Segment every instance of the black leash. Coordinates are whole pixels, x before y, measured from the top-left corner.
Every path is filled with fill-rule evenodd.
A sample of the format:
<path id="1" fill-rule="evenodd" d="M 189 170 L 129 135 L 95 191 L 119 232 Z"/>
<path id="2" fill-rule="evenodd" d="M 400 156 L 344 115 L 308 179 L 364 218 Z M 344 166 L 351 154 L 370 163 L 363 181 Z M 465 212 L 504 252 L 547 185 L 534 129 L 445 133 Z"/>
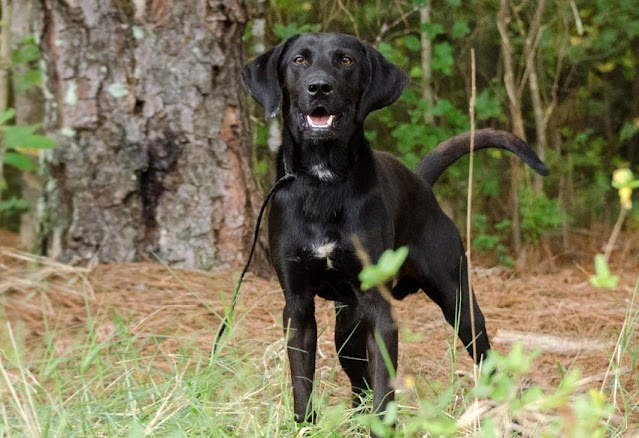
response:
<path id="1" fill-rule="evenodd" d="M 243 279 L 250 265 L 258 239 L 261 222 L 263 214 L 267 206 L 269 201 L 275 192 L 285 183 L 294 179 L 296 176 L 290 173 L 286 173 L 285 175 L 275 182 L 270 191 L 267 195 L 260 209 L 257 219 L 251 248 L 248 259 L 235 286 L 230 307 L 223 320 L 218 330 L 213 347 L 213 354 L 217 353 L 218 344 L 226 329 L 230 323 L 239 294 Z"/>

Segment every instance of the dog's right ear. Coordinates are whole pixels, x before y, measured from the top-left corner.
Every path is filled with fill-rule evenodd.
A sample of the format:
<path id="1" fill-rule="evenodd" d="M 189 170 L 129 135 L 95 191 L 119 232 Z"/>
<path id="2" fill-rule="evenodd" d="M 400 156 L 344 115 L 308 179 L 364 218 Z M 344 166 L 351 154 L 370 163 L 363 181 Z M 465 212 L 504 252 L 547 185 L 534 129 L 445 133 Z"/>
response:
<path id="1" fill-rule="evenodd" d="M 371 112 L 389 105 L 399 98 L 405 88 L 408 84 L 408 78 L 402 70 L 389 61 L 377 50 L 367 44 L 363 44 L 368 64 L 368 77 L 367 84 L 359 103 L 358 116 L 362 122 L 367 116 Z"/>
<path id="2" fill-rule="evenodd" d="M 279 75 L 279 64 L 280 58 L 286 46 L 291 39 L 283 42 L 243 66 L 242 73 L 242 79 L 245 87 L 249 94 L 259 103 L 263 106 L 266 118 L 274 118 L 281 109 L 282 105 L 282 93 Z"/>

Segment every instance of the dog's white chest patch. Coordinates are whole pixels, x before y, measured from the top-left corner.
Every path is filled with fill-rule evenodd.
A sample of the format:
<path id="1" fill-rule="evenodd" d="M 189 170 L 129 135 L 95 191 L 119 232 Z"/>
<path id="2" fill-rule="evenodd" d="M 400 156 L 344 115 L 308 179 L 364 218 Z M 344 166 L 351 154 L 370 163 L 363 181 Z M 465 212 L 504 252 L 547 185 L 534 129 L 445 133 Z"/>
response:
<path id="1" fill-rule="evenodd" d="M 310 170 L 310 172 L 322 181 L 325 181 L 329 182 L 334 180 L 335 176 L 331 171 L 324 166 L 325 165 L 319 164 L 321 165 L 313 165 Z"/>
<path id="2" fill-rule="evenodd" d="M 326 259 L 327 268 L 333 269 L 332 261 L 330 257 L 333 252 L 337 246 L 337 242 L 325 241 L 318 244 L 314 244 L 312 247 L 312 251 L 315 257 L 321 259 Z"/>

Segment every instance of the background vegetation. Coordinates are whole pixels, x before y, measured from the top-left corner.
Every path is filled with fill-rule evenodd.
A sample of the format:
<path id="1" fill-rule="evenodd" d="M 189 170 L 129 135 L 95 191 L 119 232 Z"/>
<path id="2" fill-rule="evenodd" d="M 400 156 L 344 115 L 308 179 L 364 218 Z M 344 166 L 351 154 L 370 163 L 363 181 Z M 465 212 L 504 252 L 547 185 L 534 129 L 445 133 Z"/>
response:
<path id="1" fill-rule="evenodd" d="M 478 93 L 476 108 L 479 127 L 492 127 L 511 130 L 529 141 L 550 166 L 551 176 L 541 180 L 497 151 L 478 156 L 473 226 L 475 249 L 492 251 L 503 264 L 512 264 L 526 243 L 536 244 L 541 236 L 559 236 L 560 252 L 571 252 L 571 230 L 613 225 L 618 206 L 610 184 L 610 176 L 616 167 L 638 168 L 639 153 L 639 4 L 622 0 L 603 1 L 545 0 L 540 1 L 382 0 L 369 1 L 343 0 L 320 2 L 281 0 L 248 2 L 252 17 L 245 35 L 248 58 L 299 32 L 322 31 L 351 33 L 374 46 L 410 74 L 411 85 L 396 104 L 373 114 L 367 121 L 367 134 L 378 148 L 394 152 L 411 168 L 435 145 L 454 134 L 469 129 L 467 110 L 470 92 L 470 48 L 476 49 Z M 3 194 L 0 209 L 0 226 L 17 230 L 21 214 L 29 207 L 21 198 L 22 174 L 35 168 L 33 148 L 51 148 L 51 142 L 33 135 L 37 126 L 11 131 L 11 98 L 0 119 L 5 140 Z M 11 74 L 13 96 L 40 85 L 37 44 L 29 39 L 19 42 L 3 65 Z M 463 159 L 438 182 L 437 193 L 447 213 L 460 223 L 468 166 Z M 255 113 L 256 173 L 263 178 L 264 187 L 270 185 L 277 126 L 266 126 L 258 109 Z M 636 205 L 625 224 L 632 228 L 638 228 Z"/>
<path id="2" fill-rule="evenodd" d="M 616 167 L 636 168 L 639 163 L 639 3 L 620 0 L 606 1 L 524 1 L 399 0 L 308 2 L 275 0 L 253 3 L 254 15 L 265 20 L 265 37 L 261 35 L 262 24 L 250 26 L 245 36 L 250 56 L 267 48 L 303 30 L 351 33 L 372 44 L 411 75 L 411 84 L 397 103 L 368 117 L 367 136 L 375 141 L 375 147 L 396 153 L 409 167 L 414 167 L 421 157 L 441 141 L 469 128 L 468 105 L 470 94 L 470 48 L 477 52 L 477 126 L 510 130 L 527 139 L 550 166 L 551 174 L 541 182 L 528 170 L 519 176 L 520 163 L 515 165 L 498 151 L 478 156 L 473 225 L 475 248 L 494 251 L 502 262 L 509 264 L 525 243 L 536 243 L 542 235 L 556 235 L 564 253 L 571 251 L 571 230 L 604 224 L 611 227 L 619 208 L 609 178 Z M 451 168 L 438 183 L 436 191 L 449 215 L 461 222 L 468 169 L 466 160 Z M 267 147 L 269 133 L 257 109 L 258 172 L 267 176 L 272 157 Z M 512 68 L 513 94 L 508 92 L 507 62 Z M 629 226 L 637 228 L 636 205 L 630 215 Z M 519 219 L 520 237 L 510 231 Z M 504 32 L 500 35 L 499 22 L 504 23 Z"/>
<path id="3" fill-rule="evenodd" d="M 96 272 L 5 249 L 0 252 L 0 399 L 0 436 L 293 436 L 368 436 L 369 428 L 384 436 L 624 436 L 637 432 L 637 367 L 639 363 L 635 330 L 639 322 L 635 287 L 618 285 L 620 278 L 608 270 L 609 245 L 590 282 L 615 289 L 615 301 L 573 278 L 563 302 L 556 299 L 569 280 L 557 278 L 558 286 L 529 294 L 551 320 L 558 333 L 559 314 L 568 334 L 606 336 L 609 332 L 597 331 L 612 311 L 623 315 L 607 352 L 606 373 L 581 377 L 575 367 L 552 362 L 558 376 L 552 388 L 529 383 L 537 353 L 527 353 L 516 343 L 506 355 L 495 354 L 484 365 L 488 371 L 475 380 L 459 372 L 455 334 L 448 336 L 449 371 L 438 381 L 407 373 L 395 382 L 400 394 L 383 419 L 348 407 L 345 396 L 334 403 L 334 393 L 345 390 L 336 359 L 326 375 L 318 372 L 317 408 L 322 413 L 316 426 L 294 424 L 284 342 L 253 338 L 235 330 L 249 312 L 238 318 L 220 351 L 211 355 L 211 325 L 222 318 L 226 296 L 206 278 L 207 299 L 167 284 L 166 277 L 141 277 L 140 263 L 130 268 L 131 285 L 118 281 L 112 287 L 142 304 L 159 299 L 160 292 L 174 299 L 192 295 L 206 312 L 204 333 L 170 331 L 171 323 L 182 324 L 178 310 L 189 306 L 169 300 L 152 311 L 94 310 L 96 295 L 89 277 Z M 249 0 L 252 19 L 244 36 L 249 58 L 301 31 L 349 32 L 370 43 L 409 73 L 412 83 L 397 103 L 368 117 L 367 133 L 377 147 L 395 153 L 410 167 L 439 142 L 469 128 L 470 48 L 477 50 L 478 125 L 511 130 L 526 138 L 547 161 L 552 174 L 543 181 L 497 151 L 477 156 L 473 214 L 474 248 L 492 252 L 501 263 L 512 264 L 527 245 L 543 241 L 570 253 L 574 233 L 617 224 L 610 241 L 614 241 L 623 222 L 629 229 L 639 229 L 638 207 L 629 200 L 636 182 L 631 175 L 617 184 L 623 211 L 609 182 L 614 169 L 626 167 L 638 171 L 639 153 L 639 3 L 625 0 L 368 0 L 296 1 L 292 0 Z M 24 199 L 25 180 L 38 168 L 38 151 L 54 146 L 51 140 L 38 134 L 40 125 L 15 126 L 16 97 L 41 85 L 39 44 L 32 39 L 14 41 L 10 52 L 5 17 L 0 55 L 0 194 L 0 227 L 17 230 L 22 212 L 37 205 Z M 450 169 L 438 184 L 437 193 L 447 211 L 461 224 L 466 199 L 467 161 Z M 256 172 L 268 187 L 272 180 L 273 149 L 277 146 L 277 123 L 266 125 L 259 109 L 255 109 Z M 589 320 L 568 305 L 579 298 L 594 309 Z M 423 333 L 405 332 L 406 343 L 424 347 Z M 166 309 L 171 316 L 144 331 L 139 328 Z M 263 284 L 251 295 L 271 302 Z M 118 280 L 124 276 L 125 264 L 110 266 Z M 497 304 L 495 316 L 515 312 Z M 550 301 L 565 313 L 549 313 Z M 190 278 L 203 272 L 183 271 L 179 274 Z M 44 328 L 34 333 L 28 330 L 41 321 Z M 512 300 L 519 292 L 507 291 L 503 296 Z M 64 322 L 71 310 L 82 314 Z M 101 287 L 108 283 L 99 277 L 93 281 Z M 526 317 L 538 310 L 530 304 Z"/>

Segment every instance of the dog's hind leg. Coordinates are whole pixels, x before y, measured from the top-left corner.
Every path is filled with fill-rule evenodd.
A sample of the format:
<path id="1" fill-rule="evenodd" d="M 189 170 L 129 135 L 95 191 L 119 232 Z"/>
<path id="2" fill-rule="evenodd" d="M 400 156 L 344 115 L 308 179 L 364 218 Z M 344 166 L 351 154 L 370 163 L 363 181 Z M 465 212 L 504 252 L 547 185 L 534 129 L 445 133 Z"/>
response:
<path id="1" fill-rule="evenodd" d="M 470 301 L 467 272 L 467 263 L 465 255 L 460 255 L 460 261 L 453 272 L 440 273 L 435 281 L 435 289 L 426 289 L 427 294 L 441 307 L 446 321 L 458 330 L 458 335 L 469 353 L 477 363 L 483 359 L 490 348 L 489 340 L 487 335 L 484 317 L 473 291 L 473 299 L 474 339 L 470 310 Z M 473 339 L 475 343 L 475 351 L 473 347 Z M 476 350 L 477 357 L 473 357 Z"/>
<path id="2" fill-rule="evenodd" d="M 402 275 L 399 279 L 395 285 L 392 290 L 392 294 L 393 298 L 400 300 L 404 299 L 407 296 L 416 292 L 420 289 L 420 284 L 413 276 L 409 275 Z"/>
<path id="3" fill-rule="evenodd" d="M 371 382 L 368 367 L 368 363 L 366 351 L 367 328 L 364 322 L 358 315 L 356 305 L 352 304 L 346 304 L 337 302 L 335 306 L 336 314 L 335 337 L 335 343 L 340 363 L 351 382 L 353 399 L 353 408 L 360 405 L 363 392 L 370 387 Z"/>
<path id="4" fill-rule="evenodd" d="M 490 347 L 485 324 L 485 320 L 473 292 L 474 340 L 470 309 L 470 299 L 468 283 L 467 262 L 462 243 L 457 230 L 449 219 L 445 217 L 445 221 L 438 223 L 439 227 L 431 227 L 427 238 L 421 239 L 421 244 L 412 255 L 413 263 L 420 273 L 419 278 L 421 287 L 426 293 L 442 310 L 445 318 L 449 324 L 458 330 L 458 335 L 470 355 L 473 356 L 473 339 L 477 355 L 474 359 L 478 362 L 485 356 Z"/>

